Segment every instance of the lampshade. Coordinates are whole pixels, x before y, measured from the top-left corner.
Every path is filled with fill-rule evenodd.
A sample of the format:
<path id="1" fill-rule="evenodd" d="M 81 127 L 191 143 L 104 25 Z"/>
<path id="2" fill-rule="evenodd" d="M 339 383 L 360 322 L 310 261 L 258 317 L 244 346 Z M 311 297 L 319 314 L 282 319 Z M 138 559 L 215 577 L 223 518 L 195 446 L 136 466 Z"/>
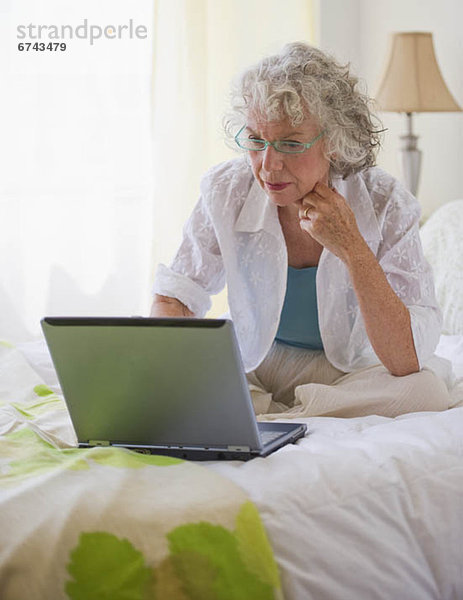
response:
<path id="1" fill-rule="evenodd" d="M 442 77 L 434 52 L 432 33 L 426 32 L 402 32 L 392 34 L 390 50 L 388 63 L 375 97 L 381 110 L 406 113 L 434 111 L 462 111 L 450 93 Z"/>

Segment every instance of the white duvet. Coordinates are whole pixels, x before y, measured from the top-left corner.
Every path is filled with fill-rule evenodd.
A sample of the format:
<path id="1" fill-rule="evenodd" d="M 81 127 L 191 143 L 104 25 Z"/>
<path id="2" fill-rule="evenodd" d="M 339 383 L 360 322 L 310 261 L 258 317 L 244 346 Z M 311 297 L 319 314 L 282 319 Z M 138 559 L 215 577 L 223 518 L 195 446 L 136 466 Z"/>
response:
<path id="1" fill-rule="evenodd" d="M 416 413 L 393 419 L 373 416 L 353 419 L 316 418 L 306 419 L 310 434 L 296 446 L 288 446 L 266 459 L 257 459 L 245 464 L 225 463 L 209 465 L 244 488 L 258 507 L 272 544 L 281 573 L 286 598 L 314 600 L 355 599 L 457 600 L 463 597 L 463 408 L 455 408 L 443 413 Z"/>
<path id="2" fill-rule="evenodd" d="M 226 476 L 244 488 L 258 507 L 270 538 L 280 569 L 286 598 L 296 600 L 377 600 L 461 600 L 463 596 L 463 380 L 459 379 L 452 390 L 452 409 L 441 413 L 414 413 L 393 419 L 375 416 L 349 419 L 321 418 L 302 419 L 308 424 L 309 435 L 295 446 L 288 446 L 266 459 L 256 459 L 248 463 L 210 463 L 209 467 Z M 439 354 L 451 360 L 456 376 L 463 377 L 463 336 L 442 336 L 438 349 Z"/>
<path id="3" fill-rule="evenodd" d="M 310 434 L 296 445 L 287 446 L 269 457 L 248 462 L 202 463 L 243 487 L 258 508 L 269 536 L 280 571 L 285 600 L 461 600 L 463 596 L 463 379 L 452 390 L 453 408 L 441 413 L 414 413 L 393 419 L 375 416 L 349 419 L 319 417 L 306 420 Z M 438 350 L 440 355 L 451 359 L 457 376 L 463 376 L 463 336 L 442 336 Z M 54 374 L 46 357 L 29 345 L 28 358 L 48 383 L 53 384 Z"/>

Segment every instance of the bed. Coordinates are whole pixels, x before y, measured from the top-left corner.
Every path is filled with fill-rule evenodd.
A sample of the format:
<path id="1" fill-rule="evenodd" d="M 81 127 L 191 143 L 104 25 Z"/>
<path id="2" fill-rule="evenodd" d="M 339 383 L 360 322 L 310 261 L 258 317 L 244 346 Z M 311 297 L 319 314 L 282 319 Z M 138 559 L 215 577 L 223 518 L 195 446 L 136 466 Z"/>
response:
<path id="1" fill-rule="evenodd" d="M 227 599 L 346 600 L 355 599 L 460 600 L 463 596 L 463 292 L 462 245 L 463 201 L 454 201 L 438 210 L 421 229 L 424 249 L 435 271 L 438 295 L 444 314 L 444 326 L 437 353 L 452 362 L 451 407 L 445 412 L 406 414 L 392 419 L 375 415 L 347 419 L 320 417 L 306 419 L 309 436 L 264 459 L 241 462 L 191 463 L 163 457 L 153 457 L 113 448 L 74 449 L 75 438 L 46 346 L 42 339 L 13 347 L 6 343 L 0 344 L 0 597 L 4 600 L 41 599 Z"/>

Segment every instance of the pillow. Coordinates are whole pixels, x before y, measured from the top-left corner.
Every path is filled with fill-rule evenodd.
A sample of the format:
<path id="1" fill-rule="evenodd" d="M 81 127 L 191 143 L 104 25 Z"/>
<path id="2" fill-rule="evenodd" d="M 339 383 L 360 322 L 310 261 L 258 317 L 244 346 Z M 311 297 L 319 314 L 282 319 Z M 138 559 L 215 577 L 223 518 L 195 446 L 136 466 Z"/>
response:
<path id="1" fill-rule="evenodd" d="M 433 269 L 437 299 L 443 312 L 443 328 L 442 333 L 450 335 L 463 334 L 463 200 L 454 200 L 443 205 L 434 212 L 422 227 L 420 232 L 425 256 Z"/>

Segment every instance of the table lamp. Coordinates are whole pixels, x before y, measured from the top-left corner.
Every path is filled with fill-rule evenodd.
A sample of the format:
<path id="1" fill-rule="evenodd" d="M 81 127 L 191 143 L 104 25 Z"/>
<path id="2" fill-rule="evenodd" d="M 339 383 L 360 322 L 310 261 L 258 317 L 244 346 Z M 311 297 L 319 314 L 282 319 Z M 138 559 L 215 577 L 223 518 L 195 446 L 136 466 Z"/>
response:
<path id="1" fill-rule="evenodd" d="M 445 111 L 450 112 L 462 110 L 452 96 L 445 83 L 436 60 L 431 32 L 401 32 L 392 34 L 388 62 L 382 79 L 375 97 L 381 111 L 406 113 L 407 121 L 407 134 L 401 137 L 400 161 L 405 184 L 412 193 L 416 196 L 418 185 L 421 163 L 421 152 L 417 147 L 418 136 L 414 135 L 412 117 L 414 112 L 436 112 Z"/>

